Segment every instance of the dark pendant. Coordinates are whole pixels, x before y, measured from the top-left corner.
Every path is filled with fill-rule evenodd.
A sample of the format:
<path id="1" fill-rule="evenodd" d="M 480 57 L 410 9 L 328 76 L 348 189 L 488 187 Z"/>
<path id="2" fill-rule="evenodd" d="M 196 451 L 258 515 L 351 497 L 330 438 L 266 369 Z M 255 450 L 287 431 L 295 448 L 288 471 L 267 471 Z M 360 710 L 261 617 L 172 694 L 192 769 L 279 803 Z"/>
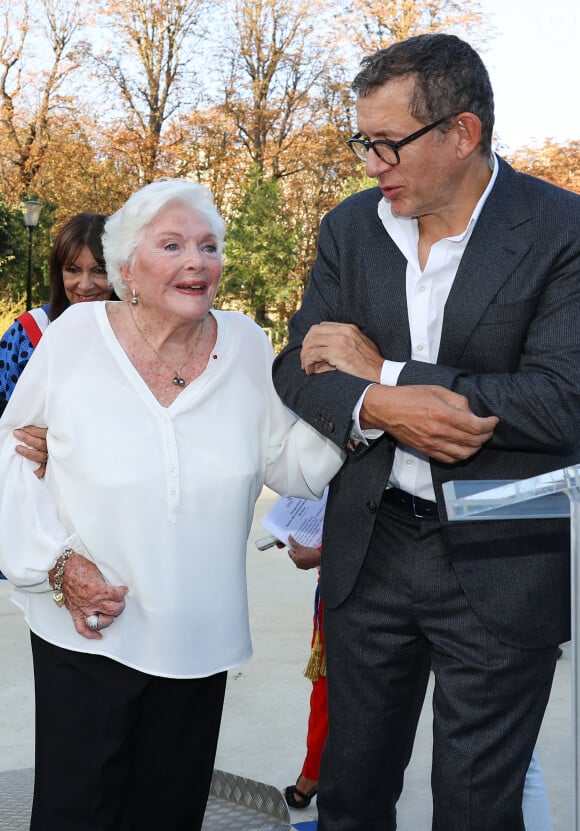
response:
<path id="1" fill-rule="evenodd" d="M 177 370 L 173 379 L 173 384 L 176 385 L 181 386 L 181 387 L 185 386 L 185 380 L 181 376 Z"/>

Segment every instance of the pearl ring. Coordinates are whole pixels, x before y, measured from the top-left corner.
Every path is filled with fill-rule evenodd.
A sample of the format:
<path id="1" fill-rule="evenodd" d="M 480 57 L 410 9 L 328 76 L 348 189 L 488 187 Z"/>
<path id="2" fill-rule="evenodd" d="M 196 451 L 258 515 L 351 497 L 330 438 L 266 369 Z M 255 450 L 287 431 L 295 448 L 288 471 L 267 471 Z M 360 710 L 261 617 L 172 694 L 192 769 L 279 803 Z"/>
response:
<path id="1" fill-rule="evenodd" d="M 85 623 L 88 628 L 93 631 L 97 631 L 99 622 L 99 614 L 92 614 L 86 618 Z"/>

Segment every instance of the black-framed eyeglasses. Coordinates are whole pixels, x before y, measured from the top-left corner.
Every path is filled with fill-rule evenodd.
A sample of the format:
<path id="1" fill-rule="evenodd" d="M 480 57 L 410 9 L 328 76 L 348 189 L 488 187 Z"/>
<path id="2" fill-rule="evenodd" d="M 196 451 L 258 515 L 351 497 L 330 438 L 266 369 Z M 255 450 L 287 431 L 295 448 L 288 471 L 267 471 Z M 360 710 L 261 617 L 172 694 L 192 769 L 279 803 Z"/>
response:
<path id="1" fill-rule="evenodd" d="M 359 160 L 366 162 L 371 148 L 381 160 L 390 165 L 396 166 L 400 163 L 399 149 L 421 137 L 446 121 L 459 115 L 458 111 L 437 120 L 396 142 L 392 142 L 385 139 L 380 139 L 373 141 L 362 138 L 362 133 L 358 133 L 346 142 Z"/>

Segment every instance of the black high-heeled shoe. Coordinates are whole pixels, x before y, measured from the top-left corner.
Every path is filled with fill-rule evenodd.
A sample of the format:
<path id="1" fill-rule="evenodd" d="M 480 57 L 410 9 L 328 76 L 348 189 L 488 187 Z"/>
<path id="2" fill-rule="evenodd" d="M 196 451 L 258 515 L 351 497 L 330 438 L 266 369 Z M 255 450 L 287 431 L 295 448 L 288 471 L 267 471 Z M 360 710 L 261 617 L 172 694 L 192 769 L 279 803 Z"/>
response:
<path id="1" fill-rule="evenodd" d="M 317 787 L 312 788 L 307 794 L 301 791 L 294 785 L 290 785 L 284 788 L 283 794 L 288 806 L 295 809 L 303 809 L 308 807 L 317 792 Z"/>

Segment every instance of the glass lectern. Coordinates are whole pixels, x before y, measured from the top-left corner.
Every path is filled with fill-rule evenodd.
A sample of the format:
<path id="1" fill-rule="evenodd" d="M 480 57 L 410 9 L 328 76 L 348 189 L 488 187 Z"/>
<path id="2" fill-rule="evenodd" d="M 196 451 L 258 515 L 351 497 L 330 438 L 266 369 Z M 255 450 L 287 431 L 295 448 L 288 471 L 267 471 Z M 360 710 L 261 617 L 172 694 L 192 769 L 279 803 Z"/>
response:
<path id="1" fill-rule="evenodd" d="M 580 807 L 578 794 L 580 767 L 580 589 L 580 465 L 556 470 L 520 481 L 456 481 L 445 483 L 443 489 L 449 521 L 471 520 L 491 521 L 499 519 L 510 519 L 570 517 L 571 527 L 571 599 L 572 619 L 571 623 L 572 639 L 572 693 L 573 779 L 572 783 L 573 801 L 573 829 L 580 829 Z"/>

